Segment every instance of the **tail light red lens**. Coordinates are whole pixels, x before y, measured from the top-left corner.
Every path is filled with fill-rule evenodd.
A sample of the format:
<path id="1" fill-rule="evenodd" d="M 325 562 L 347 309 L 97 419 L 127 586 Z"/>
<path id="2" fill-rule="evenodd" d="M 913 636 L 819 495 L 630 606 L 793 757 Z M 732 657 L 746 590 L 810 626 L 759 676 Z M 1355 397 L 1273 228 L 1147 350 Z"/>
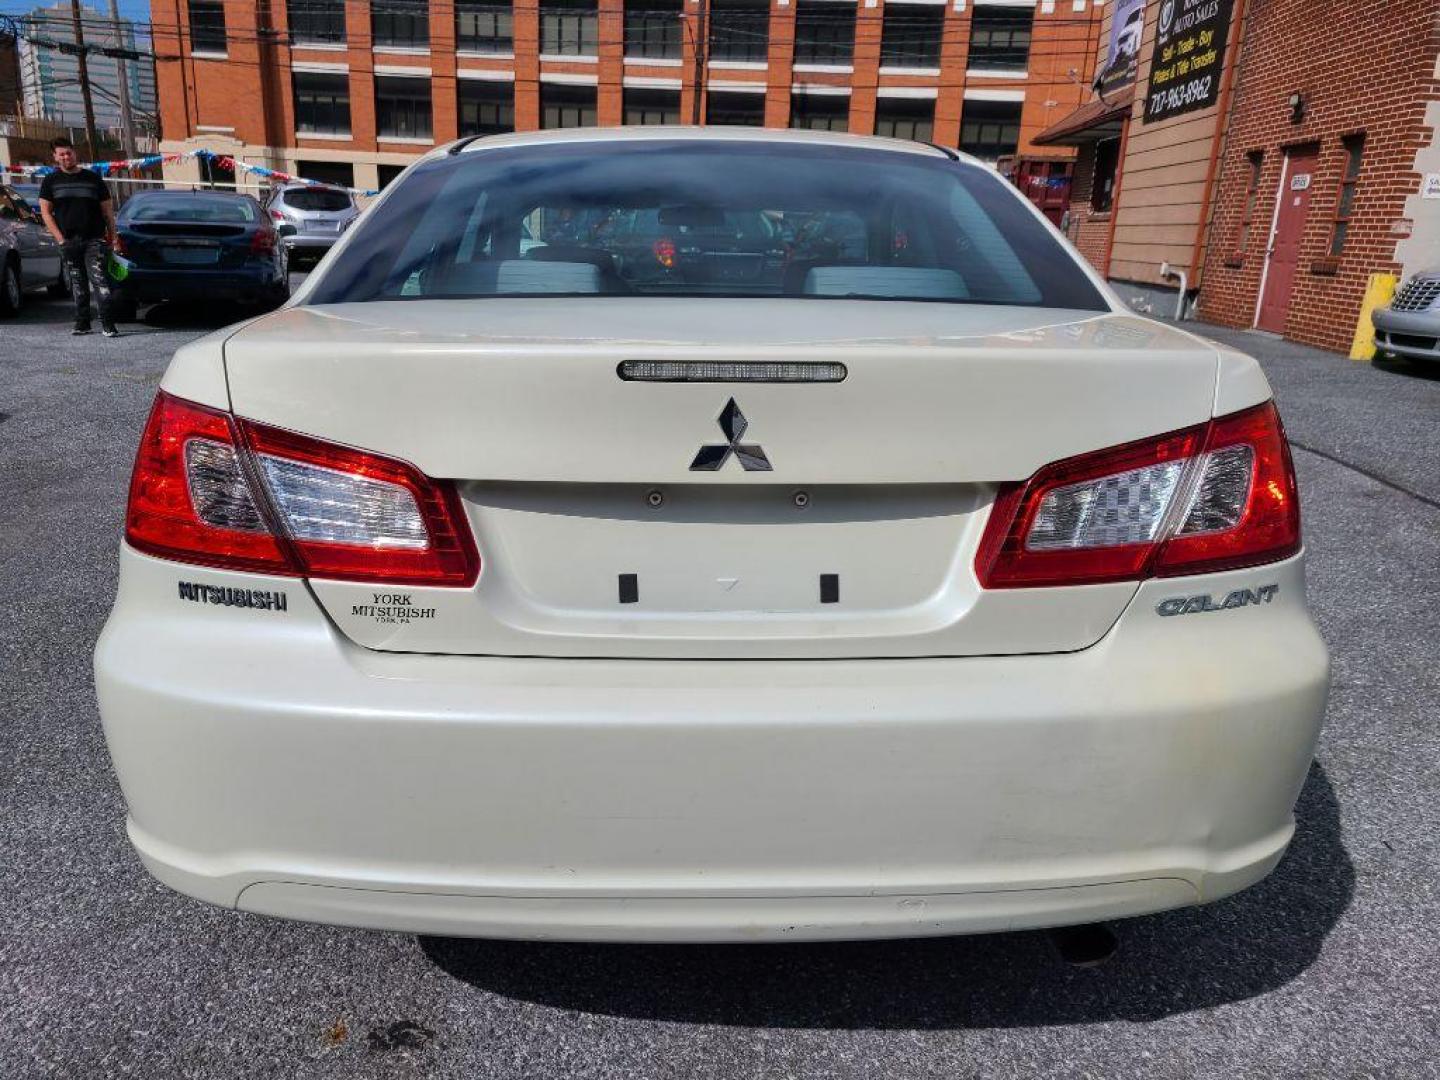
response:
<path id="1" fill-rule="evenodd" d="M 277 234 L 272 228 L 266 227 L 258 230 L 252 235 L 250 249 L 252 254 L 268 254 L 274 251 L 277 238 Z"/>
<path id="2" fill-rule="evenodd" d="M 976 573 L 986 589 L 1088 584 L 1212 572 L 1281 560 L 1298 552 L 1301 543 L 1295 475 L 1280 420 L 1272 402 L 1196 427 L 1070 459 L 1041 468 L 1029 481 L 1001 486 L 976 558 Z"/>
<path id="3" fill-rule="evenodd" d="M 673 241 L 667 238 L 663 238 L 655 241 L 652 246 L 654 256 L 658 264 L 667 269 L 674 269 L 676 258 L 676 246 Z"/>
<path id="4" fill-rule="evenodd" d="M 233 418 L 227 414 L 160 393 L 147 424 L 131 485 L 126 536 L 135 549 L 164 558 L 231 569 L 380 583 L 467 587 L 476 581 L 481 563 L 457 492 L 451 484 L 432 480 L 405 462 Z"/>
<path id="5" fill-rule="evenodd" d="M 123 235 L 117 231 L 114 236 L 112 247 L 112 252 L 116 255 L 124 257 L 128 255 L 127 247 Z"/>

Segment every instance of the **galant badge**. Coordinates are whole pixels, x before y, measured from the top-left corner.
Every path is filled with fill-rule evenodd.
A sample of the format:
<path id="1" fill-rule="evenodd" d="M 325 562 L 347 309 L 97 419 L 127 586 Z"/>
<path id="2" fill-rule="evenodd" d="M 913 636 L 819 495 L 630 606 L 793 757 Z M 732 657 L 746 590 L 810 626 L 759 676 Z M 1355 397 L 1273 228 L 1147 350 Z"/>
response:
<path id="1" fill-rule="evenodd" d="M 744 444 L 740 442 L 748 427 L 748 422 L 732 396 L 723 408 L 717 420 L 727 441 L 723 444 L 710 444 L 702 445 L 689 467 L 691 471 L 719 471 L 733 452 L 745 471 L 772 471 L 772 466 L 762 447 L 757 444 Z"/>

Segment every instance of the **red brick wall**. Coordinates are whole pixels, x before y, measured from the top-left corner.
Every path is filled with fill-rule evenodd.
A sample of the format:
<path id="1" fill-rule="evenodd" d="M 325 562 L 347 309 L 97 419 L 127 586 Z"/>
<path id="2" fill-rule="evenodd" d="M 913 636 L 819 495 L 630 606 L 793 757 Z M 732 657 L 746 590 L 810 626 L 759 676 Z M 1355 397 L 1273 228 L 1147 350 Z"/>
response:
<path id="1" fill-rule="evenodd" d="M 1418 149 L 1432 137 L 1423 123 L 1426 101 L 1440 97 L 1435 71 L 1440 41 L 1440 7 L 1435 0 L 1250 0 L 1241 63 L 1214 202 L 1199 312 L 1206 319 L 1235 327 L 1253 325 L 1285 148 L 1316 144 L 1319 152 L 1285 336 L 1339 352 L 1349 348 L 1369 274 L 1396 271 L 1394 224 L 1404 217 L 1404 199 L 1418 189 L 1420 178 L 1413 168 Z M 1363 132 L 1366 142 L 1345 249 L 1337 260 L 1327 258 L 1345 158 L 1342 137 Z M 1263 167 L 1246 251 L 1236 251 L 1250 171 L 1247 153 L 1264 151 Z M 1305 98 L 1305 119 L 1294 124 L 1287 101 L 1295 91 Z"/>
<path id="2" fill-rule="evenodd" d="M 197 59 L 190 56 L 187 8 L 183 0 L 150 0 L 156 38 L 159 104 L 166 141 L 215 139 L 214 128 L 234 128 L 236 140 L 258 151 L 268 145 L 347 154 L 359 160 L 380 152 L 418 154 L 422 148 L 376 140 L 374 110 L 374 64 L 428 66 L 431 70 L 435 141 L 449 141 L 457 132 L 457 71 L 487 69 L 514 73 L 516 128 L 523 131 L 540 127 L 540 73 L 598 76 L 597 110 L 602 125 L 622 121 L 623 76 L 680 81 L 681 115 L 688 122 L 694 97 L 693 29 L 698 7 L 685 0 L 684 57 L 680 66 L 622 63 L 623 0 L 599 0 L 601 49 L 598 62 L 539 61 L 539 11 L 535 2 L 517 2 L 514 17 L 514 58 L 454 56 L 453 0 L 430 0 L 430 56 L 372 53 L 368 0 L 346 0 L 347 51 L 278 46 L 265 50 L 265 79 L 261 78 L 262 51 L 257 45 L 257 8 L 253 0 L 224 0 L 230 40 L 227 59 Z M 1049 14 L 1037 10 L 1028 74 L 1020 79 L 967 77 L 968 43 L 975 3 L 956 12 L 953 0 L 946 2 L 939 76 L 878 70 L 884 3 L 835 4 L 837 14 L 850 9 L 857 14 L 854 72 L 794 72 L 791 60 L 796 6 L 771 3 L 769 65 L 766 71 L 710 68 L 705 87 L 722 91 L 726 83 L 765 84 L 765 123 L 778 128 L 790 124 L 792 82 L 851 87 L 851 132 L 873 132 L 878 87 L 927 87 L 936 89 L 934 136 L 939 143 L 958 145 L 965 89 L 1022 91 L 1025 95 L 1019 155 L 1066 159 L 1068 148 L 1033 148 L 1029 138 L 1068 113 L 1085 97 L 1105 8 L 1090 0 L 1077 12 L 1073 0 L 1061 0 Z M 290 63 L 349 64 L 351 139 L 295 139 Z M 269 0 L 274 27 L 285 30 L 287 0 Z M 271 102 L 268 134 L 262 102 L 262 84 Z"/>
<path id="3" fill-rule="evenodd" d="M 1111 228 L 1111 211 L 1097 213 L 1091 209 L 1096 143 L 1087 143 L 1080 148 L 1075 169 L 1067 236 L 1091 265 L 1103 272 L 1109 261 Z"/>

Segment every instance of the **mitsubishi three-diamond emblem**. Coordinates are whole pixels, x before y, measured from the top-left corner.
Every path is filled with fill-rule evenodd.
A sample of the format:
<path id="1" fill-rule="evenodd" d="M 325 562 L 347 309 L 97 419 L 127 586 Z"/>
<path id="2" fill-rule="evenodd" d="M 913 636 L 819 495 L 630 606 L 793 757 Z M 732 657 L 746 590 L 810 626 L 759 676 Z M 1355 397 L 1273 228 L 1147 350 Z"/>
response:
<path id="1" fill-rule="evenodd" d="M 757 444 L 744 444 L 739 441 L 747 431 L 748 421 L 732 397 L 720 413 L 717 421 L 727 441 L 722 444 L 706 444 L 699 449 L 690 466 L 691 471 L 719 471 L 733 452 L 745 471 L 772 471 L 772 466 L 762 447 Z"/>

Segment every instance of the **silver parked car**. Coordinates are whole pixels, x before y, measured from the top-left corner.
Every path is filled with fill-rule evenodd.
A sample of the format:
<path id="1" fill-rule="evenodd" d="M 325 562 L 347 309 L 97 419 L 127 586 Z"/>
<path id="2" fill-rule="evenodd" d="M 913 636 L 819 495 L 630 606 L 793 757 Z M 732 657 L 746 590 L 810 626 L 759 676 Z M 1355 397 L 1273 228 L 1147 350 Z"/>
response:
<path id="1" fill-rule="evenodd" d="M 45 288 L 53 295 L 63 295 L 67 290 L 60 248 L 41 222 L 38 213 L 8 186 L 0 185 L 0 315 L 9 315 L 19 310 L 24 292 Z"/>
<path id="2" fill-rule="evenodd" d="M 360 212 L 351 193 L 342 188 L 319 187 L 296 183 L 277 186 L 264 203 L 288 254 L 292 256 L 319 258 L 324 255 Z"/>
<path id="3" fill-rule="evenodd" d="M 1433 268 L 1411 276 L 1399 289 L 1388 307 L 1376 309 L 1373 315 L 1377 348 L 1407 359 L 1440 361 L 1440 268 Z"/>

